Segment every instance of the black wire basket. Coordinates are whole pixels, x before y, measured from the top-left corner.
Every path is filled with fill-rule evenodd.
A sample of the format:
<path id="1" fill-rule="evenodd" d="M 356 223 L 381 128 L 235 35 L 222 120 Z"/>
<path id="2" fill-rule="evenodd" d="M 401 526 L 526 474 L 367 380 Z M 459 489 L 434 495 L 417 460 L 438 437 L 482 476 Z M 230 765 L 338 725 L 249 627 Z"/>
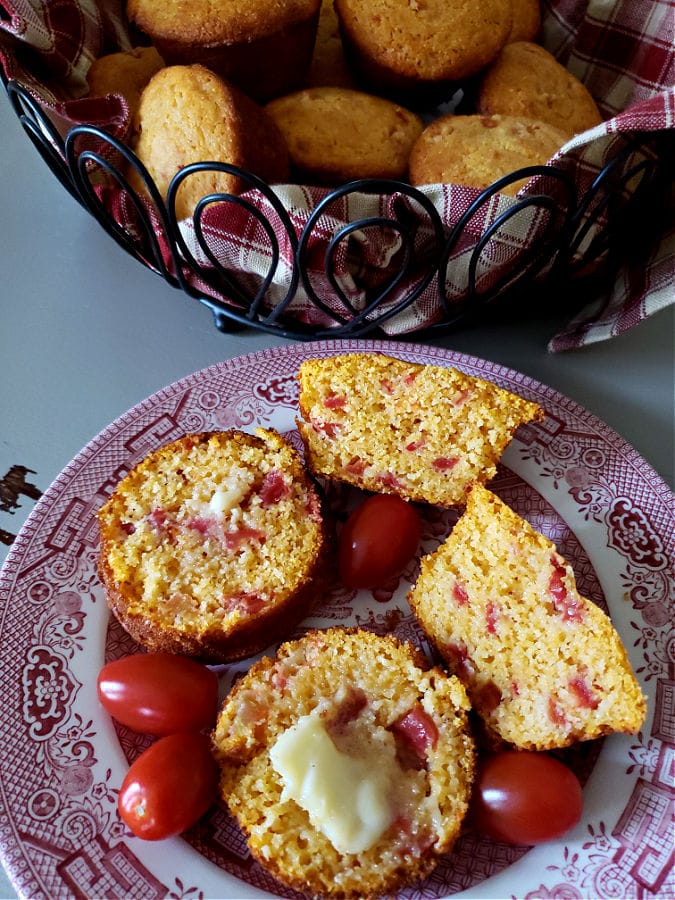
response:
<path id="1" fill-rule="evenodd" d="M 273 188 L 251 173 L 223 163 L 197 162 L 181 170 L 174 178 L 164 201 L 150 175 L 128 146 L 93 125 L 74 125 L 63 137 L 46 112 L 21 84 L 3 78 L 9 100 L 29 138 L 59 181 L 123 249 L 175 287 L 210 308 L 219 331 L 246 326 L 298 340 L 372 335 L 400 336 L 441 331 L 514 310 L 534 288 L 566 284 L 592 270 L 609 279 L 639 234 L 643 242 L 669 180 L 666 162 L 673 149 L 670 131 L 626 136 L 581 192 L 572 167 L 559 164 L 519 169 L 482 190 L 451 225 L 444 221 L 428 194 L 402 181 L 372 179 L 356 181 L 326 191 L 300 229 Z M 236 254 L 209 240 L 209 211 L 225 202 L 252 219 L 266 246 L 267 272 L 255 275 L 237 270 Z M 250 189 L 238 194 L 209 194 L 198 203 L 193 218 L 194 241 L 189 243 L 175 213 L 176 193 L 185 179 L 206 169 L 237 175 Z M 353 257 L 357 236 L 385 231 L 397 248 L 389 267 L 373 276 L 361 259 L 351 260 L 349 282 L 357 291 L 347 290 L 336 260 Z M 353 194 L 385 197 L 387 212 L 339 223 L 328 239 L 323 239 L 320 264 L 316 266 L 316 236 L 334 207 Z M 498 239 L 521 216 L 540 220 L 535 235 L 505 253 Z M 503 210 L 482 229 L 485 213 L 505 187 L 528 178 L 528 189 L 505 202 Z M 425 304 L 418 327 L 397 330 L 396 323 L 418 305 Z M 111 184 L 124 199 L 124 216 L 108 200 Z M 134 169 L 145 188 L 142 196 L 129 184 L 128 171 Z M 450 265 L 459 246 L 466 247 L 459 273 Z M 277 278 L 284 258 L 284 279 Z M 303 297 L 301 316 L 296 304 Z"/>

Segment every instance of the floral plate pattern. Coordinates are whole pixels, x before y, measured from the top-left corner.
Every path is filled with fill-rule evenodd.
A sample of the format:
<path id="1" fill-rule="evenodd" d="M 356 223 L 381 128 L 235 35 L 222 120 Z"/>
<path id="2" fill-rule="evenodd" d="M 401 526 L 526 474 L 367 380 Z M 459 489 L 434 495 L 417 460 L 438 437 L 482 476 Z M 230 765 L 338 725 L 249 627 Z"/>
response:
<path id="1" fill-rule="evenodd" d="M 487 900 L 507 898 L 573 900 L 675 896 L 673 828 L 673 779 L 675 771 L 675 630 L 673 608 L 675 505 L 672 492 L 646 462 L 613 431 L 571 400 L 515 371 L 441 348 L 373 341 L 344 341 L 286 345 L 217 364 L 166 387 L 120 417 L 91 441 L 54 481 L 20 531 L 0 574 L 0 681 L 4 693 L 0 722 L 3 756 L 0 784 L 0 846 L 4 863 L 20 896 L 34 898 L 189 898 L 300 897 L 285 890 L 252 861 L 235 822 L 217 805 L 187 835 L 156 844 L 133 839 L 116 816 L 116 791 L 130 762 L 149 741 L 112 722 L 96 701 L 96 674 L 104 662 L 137 649 L 109 615 L 96 573 L 97 536 L 95 512 L 124 474 L 151 450 L 189 431 L 273 426 L 296 442 L 297 369 L 304 358 L 367 350 L 384 352 L 417 362 L 454 366 L 542 404 L 546 420 L 522 427 L 507 450 L 491 488 L 554 542 L 573 566 L 581 592 L 609 611 L 648 699 L 649 712 L 642 733 L 581 744 L 567 755 L 584 785 L 584 815 L 578 826 L 560 841 L 528 850 L 481 840 L 468 831 L 431 877 L 400 894 L 407 900 L 434 900 L 449 896 Z M 404 595 L 416 576 L 416 561 L 394 582 L 381 590 L 354 592 L 335 584 L 295 634 L 310 628 L 357 624 L 382 632 L 391 630 L 431 651 L 408 609 Z M 424 516 L 424 551 L 433 550 L 452 527 L 456 514 L 429 507 Z M 333 488 L 327 494 L 334 512 L 344 518 L 355 498 L 353 491 Z M 247 663 L 218 667 L 223 692 Z"/>

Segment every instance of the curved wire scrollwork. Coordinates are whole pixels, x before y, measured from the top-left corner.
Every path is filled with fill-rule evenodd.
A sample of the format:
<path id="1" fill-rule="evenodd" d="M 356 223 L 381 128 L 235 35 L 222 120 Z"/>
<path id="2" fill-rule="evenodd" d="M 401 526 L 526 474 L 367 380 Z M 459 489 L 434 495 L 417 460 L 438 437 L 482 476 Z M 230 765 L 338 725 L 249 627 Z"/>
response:
<path id="1" fill-rule="evenodd" d="M 11 105 L 29 139 L 51 171 L 70 195 L 80 203 L 80 198 L 73 184 L 71 174 L 65 162 L 63 150 L 63 142 L 58 131 L 29 92 L 13 80 L 5 81 L 3 76 L 3 82 Z"/>
<path id="2" fill-rule="evenodd" d="M 178 259 L 175 253 L 170 253 L 175 267 L 168 266 L 161 249 L 159 235 L 168 233 L 171 228 L 161 196 L 147 170 L 130 149 L 113 137 L 103 134 L 96 126 L 82 125 L 73 128 L 68 132 L 64 145 L 64 154 L 72 182 L 83 205 L 115 241 L 132 256 L 164 278 L 175 287 L 182 286 L 176 272 Z M 134 228 L 119 223 L 109 210 L 96 190 L 92 178 L 92 171 L 102 172 L 121 188 L 132 204 L 135 213 Z M 130 184 L 127 173 L 131 168 L 135 171 L 144 184 L 158 219 L 153 220 L 146 205 Z M 82 146 L 83 139 L 93 138 L 93 146 Z M 114 162 L 111 151 L 117 154 L 120 161 Z"/>
<path id="3" fill-rule="evenodd" d="M 568 239 L 576 198 L 574 182 L 566 172 L 547 166 L 531 166 L 502 177 L 481 193 L 458 220 L 447 242 L 438 270 L 438 292 L 447 317 L 454 315 L 455 320 L 468 316 L 475 317 L 481 313 L 485 306 L 508 297 L 509 289 L 533 279 L 543 267 L 551 262 Z M 448 267 L 451 256 L 472 220 L 482 214 L 494 196 L 518 181 L 537 177 L 546 184 L 546 189 L 518 199 L 484 229 L 471 251 L 466 269 L 466 281 L 460 305 L 450 303 L 445 286 L 448 280 Z M 539 213 L 542 220 L 535 236 L 520 246 L 509 266 L 505 266 L 487 290 L 481 289 L 478 273 L 483 255 L 490 244 L 508 226 L 514 227 L 520 218 L 526 219 L 530 213 Z"/>
<path id="4" fill-rule="evenodd" d="M 320 336 L 356 336 L 367 333 L 411 306 L 424 291 L 432 280 L 445 242 L 445 233 L 441 217 L 431 201 L 423 193 L 404 182 L 379 179 L 363 179 L 350 182 L 332 191 L 316 205 L 301 232 L 296 255 L 302 286 L 316 307 L 337 324 L 319 332 Z M 358 308 L 348 294 L 336 273 L 335 259 L 341 247 L 357 233 L 365 233 L 370 229 L 388 230 L 400 243 L 398 251 L 398 269 L 375 286 L 365 291 L 364 303 Z M 392 200 L 390 214 L 364 217 L 337 228 L 327 244 L 324 256 L 324 273 L 337 303 L 330 305 L 321 297 L 306 261 L 309 254 L 309 246 L 318 224 L 334 204 L 352 194 L 388 195 Z M 427 245 L 422 252 L 416 245 L 418 234 L 425 229 L 428 234 Z M 406 287 L 401 296 L 399 289 L 404 283 Z"/>
<path id="5" fill-rule="evenodd" d="M 419 330 L 443 330 L 509 303 L 512 296 L 539 278 L 568 278 L 608 252 L 618 227 L 624 227 L 634 209 L 657 178 L 658 156 L 641 153 L 642 143 L 634 139 L 606 163 L 583 196 L 577 197 L 575 181 L 562 167 L 532 166 L 505 176 L 480 193 L 453 225 L 446 225 L 427 195 L 404 181 L 361 179 L 328 191 L 300 228 L 273 189 L 254 174 L 224 163 L 202 162 L 189 165 L 174 176 L 164 200 L 145 166 L 126 145 L 96 126 L 76 125 L 62 138 L 47 114 L 24 87 L 3 77 L 10 102 L 29 138 L 60 183 L 126 252 L 172 285 L 209 308 L 220 331 L 249 326 L 296 340 L 370 334 L 432 295 L 437 311 L 434 321 Z M 265 245 L 266 272 L 254 275 L 238 269 L 235 250 L 213 240 L 210 211 L 227 203 L 233 215 L 243 216 Z M 205 173 L 234 177 L 243 187 L 236 192 L 214 191 L 201 198 L 194 207 L 190 242 L 176 214 L 177 194 L 188 178 Z M 392 262 L 374 276 L 363 256 L 364 240 L 373 233 L 386 234 Z M 343 210 L 353 194 L 382 197 L 376 214 L 341 223 L 333 208 Z M 498 194 L 522 179 L 534 179 L 534 189 L 508 203 L 499 215 L 487 218 Z M 316 243 L 322 248 L 323 267 L 316 266 Z M 117 204 L 110 204 L 111 192 L 117 191 Z M 326 238 L 325 221 L 334 229 Z"/>
<path id="6" fill-rule="evenodd" d="M 643 155 L 643 144 L 637 140 L 630 140 L 600 171 L 580 201 L 572 217 L 570 240 L 567 249 L 567 263 L 571 272 L 582 269 L 603 255 L 610 247 L 613 238 L 625 231 L 625 227 L 630 218 L 643 201 L 646 193 L 657 178 L 657 158 Z M 603 215 L 612 224 L 611 228 L 600 229 L 593 233 L 594 226 Z"/>

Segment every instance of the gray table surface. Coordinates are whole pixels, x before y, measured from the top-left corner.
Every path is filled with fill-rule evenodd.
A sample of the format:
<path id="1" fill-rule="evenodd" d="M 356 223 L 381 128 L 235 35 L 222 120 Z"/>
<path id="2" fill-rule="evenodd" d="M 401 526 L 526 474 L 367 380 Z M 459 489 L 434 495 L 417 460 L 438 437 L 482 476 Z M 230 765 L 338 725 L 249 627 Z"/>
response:
<path id="1" fill-rule="evenodd" d="M 214 329 L 209 311 L 174 290 L 123 252 L 60 186 L 25 137 L 4 93 L 0 91 L 0 273 L 0 478 L 13 464 L 29 467 L 31 480 L 42 492 L 79 450 L 110 421 L 164 385 L 218 361 L 287 341 L 252 331 L 223 335 Z M 500 363 L 527 374 L 577 401 L 621 434 L 672 487 L 674 482 L 674 320 L 672 306 L 621 337 L 562 355 L 548 353 L 545 345 L 560 323 L 559 315 L 533 322 L 468 329 L 437 338 L 433 343 Z M 16 513 L 0 512 L 0 529 L 15 535 L 34 504 L 24 496 Z M 0 870 L 0 899 L 18 896 L 9 879 Z M 0 542 L 0 564 L 9 546 Z"/>

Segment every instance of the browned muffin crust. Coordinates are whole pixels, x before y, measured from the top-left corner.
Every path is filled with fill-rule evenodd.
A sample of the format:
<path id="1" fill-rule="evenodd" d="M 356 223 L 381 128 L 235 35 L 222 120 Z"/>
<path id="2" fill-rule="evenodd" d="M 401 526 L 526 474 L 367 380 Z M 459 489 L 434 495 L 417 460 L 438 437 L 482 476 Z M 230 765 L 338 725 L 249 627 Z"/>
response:
<path id="1" fill-rule="evenodd" d="M 494 59 L 507 40 L 512 24 L 512 0 L 460 0 L 450 3 L 445 0 L 427 0 L 402 4 L 393 0 L 335 0 L 335 7 L 339 20 L 347 58 L 369 91 L 422 97 L 435 94 L 435 89 L 468 78 L 481 70 Z"/>
<path id="2" fill-rule="evenodd" d="M 600 123 L 603 119 L 594 100 L 583 83 L 557 61 L 545 48 L 529 41 L 517 41 L 507 45 L 483 75 L 478 89 L 477 112 L 486 115 L 495 114 L 520 117 L 541 121 L 562 131 L 569 138 Z"/>
<path id="3" fill-rule="evenodd" d="M 520 41 L 535 41 L 539 34 L 541 26 L 541 11 L 540 0 L 512 0 L 513 14 L 512 26 L 507 42 Z"/>
<path id="4" fill-rule="evenodd" d="M 329 184 L 364 178 L 401 178 L 406 175 L 411 148 L 423 130 L 422 120 L 418 115 L 394 102 L 364 92 L 342 87 L 324 86 L 305 89 L 273 100 L 265 108 L 274 120 L 286 141 L 294 173 L 302 182 Z"/>
<path id="5" fill-rule="evenodd" d="M 236 84 L 259 103 L 294 89 L 300 85 L 309 67 L 316 38 L 321 0 L 198 0 L 127 0 L 127 16 L 138 28 L 149 37 L 169 65 L 201 64 Z"/>
<path id="6" fill-rule="evenodd" d="M 120 93 L 127 101 L 132 121 L 139 104 L 142 91 L 153 76 L 164 66 L 164 62 L 155 48 L 151 47 L 136 47 L 129 50 L 107 54 L 94 60 L 87 73 L 87 81 L 90 96 L 104 96 L 110 93 Z"/>
<path id="7" fill-rule="evenodd" d="M 222 162 L 244 169 L 272 184 L 287 181 L 289 172 L 289 159 L 285 141 L 271 117 L 262 108 L 236 87 L 201 65 L 168 66 L 157 73 L 143 90 L 136 118 L 136 134 L 131 147 L 148 170 L 162 196 L 166 198 L 171 180 L 181 168 L 195 162 Z M 176 218 L 182 219 L 192 215 L 199 200 L 213 193 L 237 194 L 251 185 L 230 173 L 208 171 L 191 175 L 181 184 L 176 197 Z M 131 185 L 141 193 L 145 185 L 134 170 L 129 175 Z"/>
<path id="8" fill-rule="evenodd" d="M 409 163 L 409 175 L 412 185 L 449 183 L 484 189 L 498 179 L 524 167 L 545 165 L 567 141 L 569 134 L 547 123 L 521 116 L 491 115 L 445 115 L 431 122 L 425 129 L 412 148 Z M 501 192 L 513 196 L 528 181 L 520 179 L 502 187 Z"/>

